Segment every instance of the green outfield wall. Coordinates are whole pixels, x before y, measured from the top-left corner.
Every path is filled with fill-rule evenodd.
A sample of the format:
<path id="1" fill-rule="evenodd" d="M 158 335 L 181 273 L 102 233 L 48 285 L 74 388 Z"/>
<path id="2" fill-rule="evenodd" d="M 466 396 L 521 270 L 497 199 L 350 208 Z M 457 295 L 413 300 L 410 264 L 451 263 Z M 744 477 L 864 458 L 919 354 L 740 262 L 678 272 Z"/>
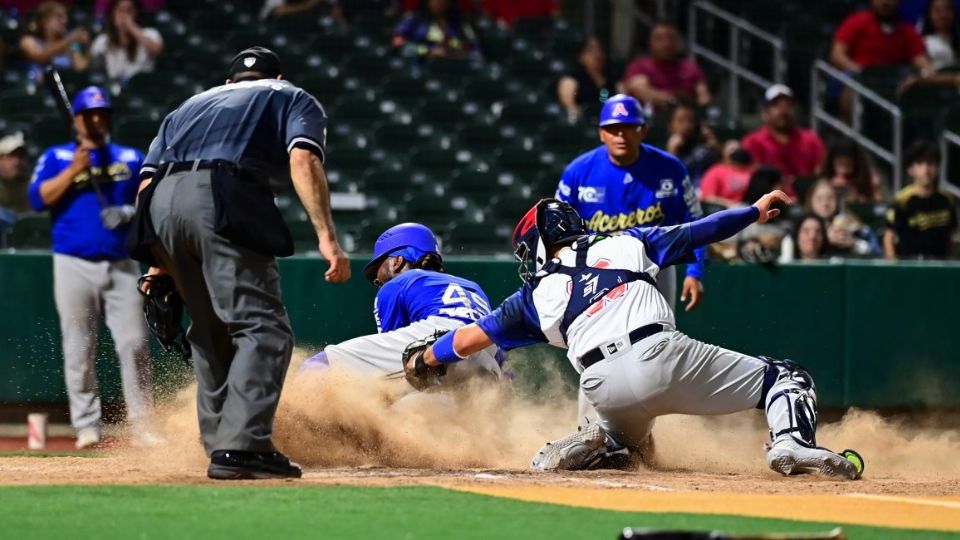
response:
<path id="1" fill-rule="evenodd" d="M 678 328 L 694 337 L 748 353 L 791 358 L 807 366 L 816 378 L 820 400 L 823 407 L 920 408 L 960 408 L 960 264 L 928 263 L 845 262 L 767 267 L 748 265 L 709 265 L 704 304 L 693 313 L 678 312 Z M 48 252 L 0 254 L 0 403 L 55 403 L 65 401 L 58 322 L 52 296 L 52 261 Z M 323 281 L 324 262 L 316 257 L 298 256 L 281 261 L 283 291 L 298 342 L 311 348 L 376 331 L 371 314 L 375 288 L 361 277 L 362 257 L 354 261 L 354 277 L 349 284 L 332 285 Z M 448 261 L 451 272 L 479 281 L 495 304 L 513 292 L 519 284 L 515 264 L 508 260 L 455 258 Z M 98 366 L 105 396 L 119 396 L 117 369 L 106 337 L 99 348 Z M 162 357 L 157 361 L 161 378 L 176 370 L 176 359 Z M 561 355 L 538 355 L 568 370 Z"/>

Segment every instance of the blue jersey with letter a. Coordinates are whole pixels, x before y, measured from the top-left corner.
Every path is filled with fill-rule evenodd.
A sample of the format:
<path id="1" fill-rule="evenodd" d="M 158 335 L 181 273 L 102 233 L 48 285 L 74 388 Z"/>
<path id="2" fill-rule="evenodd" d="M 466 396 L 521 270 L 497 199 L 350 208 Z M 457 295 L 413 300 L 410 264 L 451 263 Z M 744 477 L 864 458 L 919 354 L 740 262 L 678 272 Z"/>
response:
<path id="1" fill-rule="evenodd" d="M 380 288 L 375 299 L 374 315 L 380 332 L 386 332 L 398 329 L 432 316 L 444 317 L 461 321 L 468 324 L 490 314 L 491 310 L 489 300 L 479 285 L 471 281 L 441 272 L 417 269 L 405 271 L 389 281 Z"/>
<path id="2" fill-rule="evenodd" d="M 106 149 L 91 151 L 91 168 L 74 177 L 74 184 L 58 202 L 48 208 L 40 195 L 40 185 L 56 176 L 69 166 L 73 159 L 77 144 L 70 143 L 51 147 L 44 152 L 38 161 L 28 193 L 31 206 L 38 211 L 49 209 L 53 223 L 52 232 L 53 252 L 91 260 L 117 260 L 129 258 L 124 245 L 128 227 L 124 226 L 111 230 L 104 228 L 100 219 L 101 204 L 90 182 L 91 173 L 96 175 L 106 206 L 133 205 L 138 191 L 140 170 L 143 162 L 143 154 L 135 149 L 110 143 Z"/>
<path id="3" fill-rule="evenodd" d="M 639 157 L 631 166 L 622 167 L 611 162 L 605 146 L 600 146 L 578 157 L 567 166 L 559 183 L 556 197 L 572 205 L 585 220 L 589 231 L 604 234 L 615 234 L 634 227 L 666 226 L 684 224 L 702 217 L 702 209 L 686 168 L 679 159 L 655 147 L 643 143 Z M 703 279 L 704 249 L 698 249 L 695 253 L 698 261 L 687 266 L 687 276 Z"/>

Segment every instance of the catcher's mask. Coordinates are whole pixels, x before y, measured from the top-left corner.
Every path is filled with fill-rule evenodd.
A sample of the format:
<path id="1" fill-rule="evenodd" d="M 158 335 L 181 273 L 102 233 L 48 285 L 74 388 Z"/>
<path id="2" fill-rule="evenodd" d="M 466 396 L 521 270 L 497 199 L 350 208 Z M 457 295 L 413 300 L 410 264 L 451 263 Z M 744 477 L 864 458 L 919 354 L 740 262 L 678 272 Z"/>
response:
<path id="1" fill-rule="evenodd" d="M 515 256 L 520 263 L 518 274 L 523 281 L 528 281 L 546 264 L 548 250 L 557 245 L 568 242 L 586 234 L 587 230 L 581 217 L 572 206 L 565 202 L 552 198 L 539 200 L 523 217 L 515 229 L 512 242 Z"/>

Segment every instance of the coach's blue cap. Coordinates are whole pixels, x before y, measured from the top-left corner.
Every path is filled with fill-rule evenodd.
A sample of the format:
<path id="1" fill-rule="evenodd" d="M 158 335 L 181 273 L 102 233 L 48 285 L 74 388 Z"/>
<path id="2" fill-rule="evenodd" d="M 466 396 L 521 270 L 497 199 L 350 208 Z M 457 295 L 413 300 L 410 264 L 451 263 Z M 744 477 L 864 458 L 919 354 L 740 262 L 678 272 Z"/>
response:
<path id="1" fill-rule="evenodd" d="M 377 238 L 374 247 L 374 255 L 372 260 L 368 262 L 363 271 L 368 280 L 374 281 L 377 271 L 384 260 L 399 249 L 410 247 L 425 253 L 433 253 L 439 255 L 440 249 L 437 239 L 433 232 L 426 226 L 418 223 L 402 223 L 388 229 Z"/>
<path id="2" fill-rule="evenodd" d="M 79 91 L 74 100 L 72 106 L 75 115 L 87 110 L 96 109 L 112 109 L 108 94 L 101 88 L 94 86 L 89 86 Z"/>
<path id="3" fill-rule="evenodd" d="M 604 104 L 600 114 L 599 127 L 615 124 L 623 124 L 644 125 L 646 122 L 642 106 L 639 101 L 629 95 L 621 94 L 616 94 L 608 99 Z"/>

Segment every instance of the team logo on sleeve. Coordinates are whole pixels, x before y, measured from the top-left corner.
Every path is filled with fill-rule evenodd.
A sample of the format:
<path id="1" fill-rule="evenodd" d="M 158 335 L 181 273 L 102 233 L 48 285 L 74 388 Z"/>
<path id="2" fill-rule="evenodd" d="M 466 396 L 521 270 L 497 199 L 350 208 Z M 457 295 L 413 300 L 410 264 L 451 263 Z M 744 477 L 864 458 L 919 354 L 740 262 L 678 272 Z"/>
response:
<path id="1" fill-rule="evenodd" d="M 677 194 L 677 190 L 673 179 L 669 178 L 664 178 L 660 180 L 660 186 L 658 190 L 655 194 L 655 198 L 666 198 L 675 196 Z"/>
<path id="2" fill-rule="evenodd" d="M 565 182 L 561 180 L 558 187 L 558 194 L 566 198 L 569 198 L 571 194 L 571 189 Z"/>

